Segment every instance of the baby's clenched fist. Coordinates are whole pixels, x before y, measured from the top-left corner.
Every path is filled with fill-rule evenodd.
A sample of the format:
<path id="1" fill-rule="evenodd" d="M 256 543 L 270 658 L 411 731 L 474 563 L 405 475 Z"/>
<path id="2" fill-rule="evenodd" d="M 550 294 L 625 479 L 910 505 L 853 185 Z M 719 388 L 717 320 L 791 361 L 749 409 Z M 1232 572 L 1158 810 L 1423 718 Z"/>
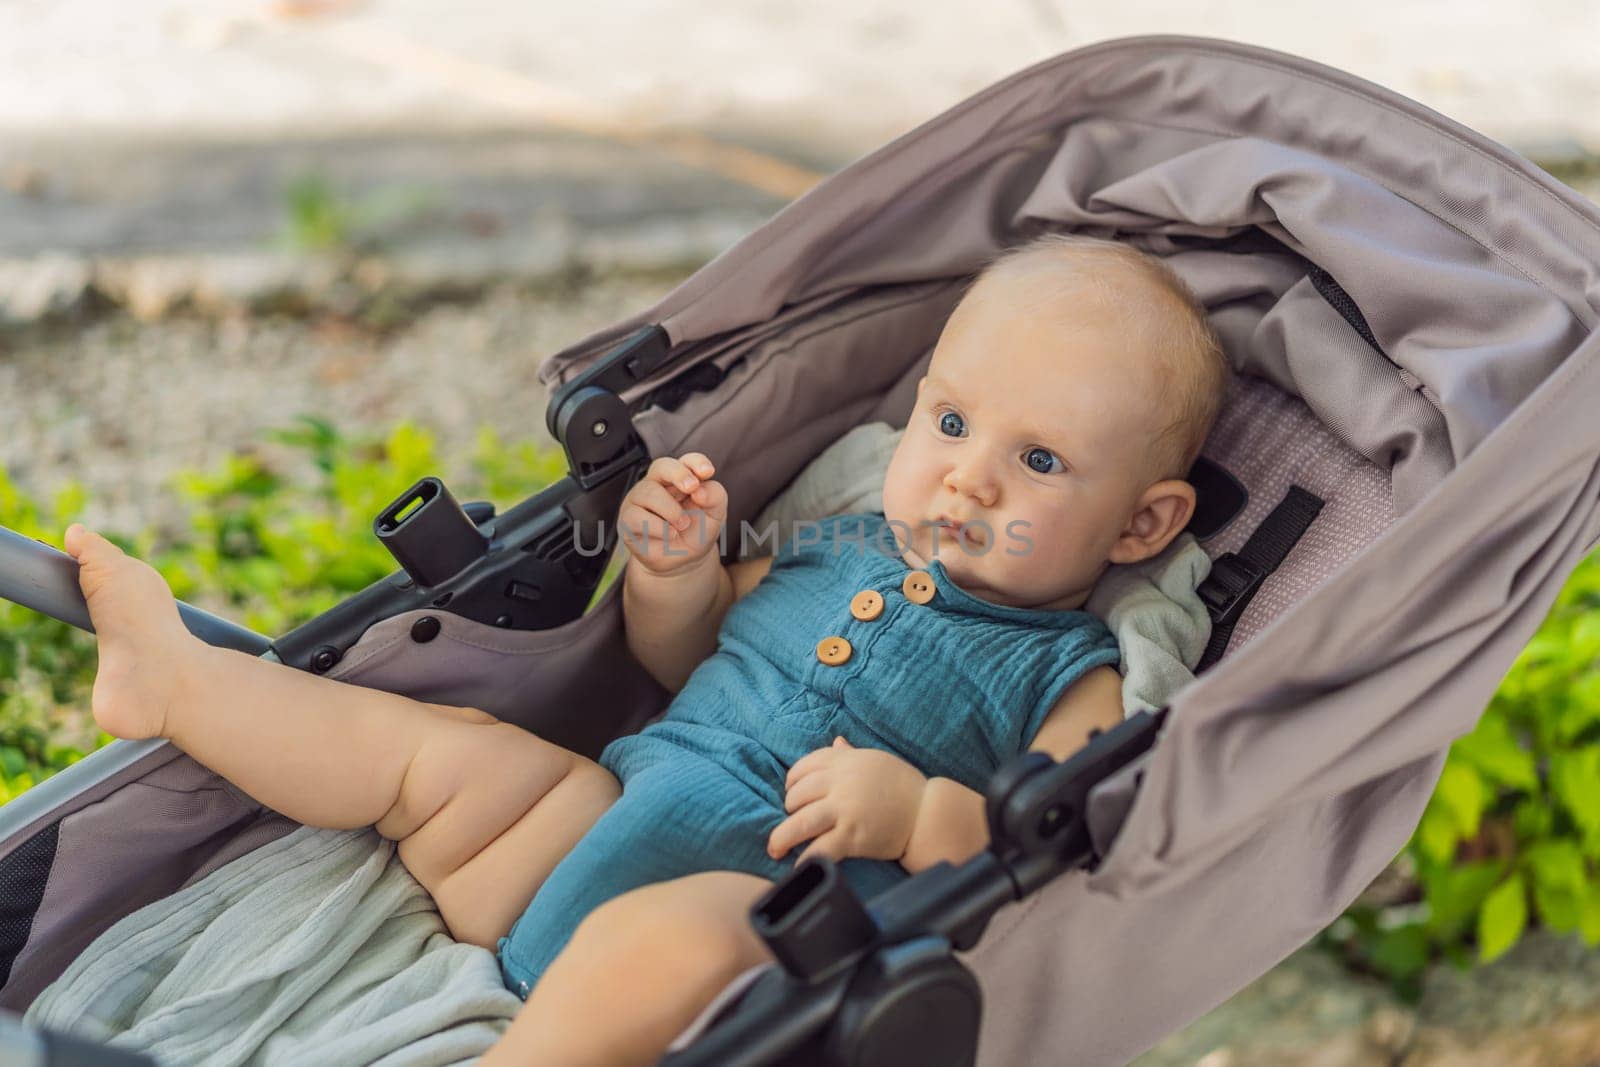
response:
<path id="1" fill-rule="evenodd" d="M 643 477 L 627 492 L 618 513 L 619 532 L 633 557 L 642 566 L 656 574 L 672 573 L 700 560 L 715 547 L 727 515 L 727 490 L 718 482 L 710 479 L 716 470 L 705 454 L 691 451 L 678 458 L 660 457 L 653 461 Z"/>
<path id="2" fill-rule="evenodd" d="M 827 748 L 814 750 L 799 759 L 789 770 L 785 785 L 785 809 L 789 816 L 770 831 L 767 854 L 779 860 L 804 841 L 811 841 L 796 862 L 797 866 L 816 853 L 838 861 L 853 857 L 902 861 L 913 835 L 927 787 L 927 778 L 906 760 L 886 750 L 857 748 L 841 735 Z"/>

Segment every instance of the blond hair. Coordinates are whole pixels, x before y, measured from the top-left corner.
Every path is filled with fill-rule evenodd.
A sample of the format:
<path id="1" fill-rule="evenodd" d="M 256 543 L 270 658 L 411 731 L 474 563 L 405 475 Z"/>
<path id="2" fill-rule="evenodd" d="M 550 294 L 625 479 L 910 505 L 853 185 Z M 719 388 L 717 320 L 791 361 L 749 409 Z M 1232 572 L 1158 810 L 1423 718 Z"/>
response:
<path id="1" fill-rule="evenodd" d="M 1155 479 L 1184 478 L 1199 455 L 1222 407 L 1232 369 L 1203 305 L 1183 279 L 1161 259 L 1116 241 L 1070 234 L 1049 233 L 1006 250 L 989 261 L 966 287 L 969 295 L 989 280 L 1046 282 L 1028 311 L 1059 314 L 1068 295 L 1090 295 L 1107 312 L 1122 318 L 1131 335 L 1145 337 L 1160 365 L 1160 378 L 1167 386 L 1162 400 L 1170 415 L 1152 441 Z M 1157 295 L 1155 316 L 1149 303 L 1129 306 L 1126 283 L 1143 284 Z"/>

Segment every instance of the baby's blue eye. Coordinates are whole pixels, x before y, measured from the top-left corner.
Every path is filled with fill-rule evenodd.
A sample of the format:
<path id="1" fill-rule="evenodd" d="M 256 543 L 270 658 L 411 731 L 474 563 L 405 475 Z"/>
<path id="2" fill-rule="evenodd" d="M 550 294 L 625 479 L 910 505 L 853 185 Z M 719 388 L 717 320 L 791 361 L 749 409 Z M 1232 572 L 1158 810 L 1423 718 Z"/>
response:
<path id="1" fill-rule="evenodd" d="M 1054 472 L 1053 464 L 1060 469 L 1064 469 L 1064 464 L 1046 449 L 1036 447 L 1030 449 L 1025 455 L 1025 462 L 1037 473 L 1046 474 Z"/>
<path id="2" fill-rule="evenodd" d="M 964 425 L 960 415 L 952 411 L 946 411 L 941 417 L 939 423 L 940 431 L 950 436 L 961 436 L 961 432 Z"/>

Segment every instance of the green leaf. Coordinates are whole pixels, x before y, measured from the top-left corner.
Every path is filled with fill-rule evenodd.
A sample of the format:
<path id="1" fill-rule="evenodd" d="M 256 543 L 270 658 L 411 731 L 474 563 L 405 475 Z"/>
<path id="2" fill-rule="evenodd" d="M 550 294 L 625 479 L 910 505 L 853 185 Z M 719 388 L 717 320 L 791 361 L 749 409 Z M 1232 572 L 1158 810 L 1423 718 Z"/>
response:
<path id="1" fill-rule="evenodd" d="M 316 173 L 296 177 L 284 190 L 287 217 L 284 238 L 290 247 L 314 251 L 334 249 L 349 244 L 351 232 L 350 207 L 325 178 Z"/>
<path id="2" fill-rule="evenodd" d="M 1577 825 L 1587 833 L 1600 832 L 1600 746 L 1587 746 L 1576 751 L 1553 753 L 1550 760 L 1550 782 L 1553 790 Z"/>
<path id="3" fill-rule="evenodd" d="M 1481 817 L 1492 797 L 1479 774 L 1470 766 L 1459 760 L 1452 759 L 1447 761 L 1436 789 L 1435 795 L 1450 815 L 1461 838 L 1471 838 L 1478 833 Z"/>
<path id="4" fill-rule="evenodd" d="M 1582 917 L 1582 910 L 1589 893 L 1587 869 L 1582 855 L 1576 843 L 1570 839 L 1553 839 L 1535 843 L 1522 854 L 1522 863 L 1532 875 L 1533 902 L 1541 923 L 1556 932 L 1569 932 L 1579 927 Z"/>
<path id="5" fill-rule="evenodd" d="M 1429 942 L 1424 928 L 1416 923 L 1393 928 L 1376 930 L 1370 936 L 1370 958 L 1372 965 L 1393 980 L 1404 981 L 1420 974 L 1430 960 Z"/>
<path id="6" fill-rule="evenodd" d="M 1448 865 L 1453 858 L 1460 838 L 1453 817 L 1435 795 L 1430 801 L 1419 824 L 1415 837 L 1418 850 L 1423 858 L 1433 864 Z"/>
<path id="7" fill-rule="evenodd" d="M 1571 682 L 1566 694 L 1565 706 L 1560 715 L 1556 727 L 1558 736 L 1565 741 L 1573 741 L 1587 728 L 1600 722 L 1600 671 L 1588 671 Z"/>
<path id="8" fill-rule="evenodd" d="M 1600 944 L 1600 882 L 1589 886 L 1581 906 L 1579 920 L 1579 931 L 1586 944 L 1592 947 Z"/>
<path id="9" fill-rule="evenodd" d="M 1532 887 L 1536 915 L 1541 925 L 1557 933 L 1568 933 L 1578 928 L 1581 920 L 1582 905 L 1587 896 L 1566 889 L 1550 887 L 1536 881 Z"/>
<path id="10" fill-rule="evenodd" d="M 1545 796 L 1538 795 L 1519 802 L 1513 810 L 1513 828 L 1518 840 L 1536 840 L 1549 836 L 1554 826 L 1554 809 Z"/>
<path id="11" fill-rule="evenodd" d="M 1429 873 L 1425 880 L 1424 899 L 1428 906 L 1427 928 L 1438 941 L 1450 941 L 1461 937 L 1470 927 L 1472 921 L 1490 891 L 1500 880 L 1506 869 L 1505 861 L 1491 860 L 1452 866 L 1445 866 Z"/>
<path id="12" fill-rule="evenodd" d="M 396 481 L 404 481 L 388 494 L 393 497 L 437 466 L 432 434 L 408 422 L 402 422 L 393 429 L 385 443 L 385 451 L 389 463 L 400 476 Z"/>
<path id="13" fill-rule="evenodd" d="M 1583 663 L 1588 663 L 1600 656 L 1600 613 L 1591 613 L 1580 617 L 1572 629 L 1569 640 L 1569 655 Z"/>
<path id="14" fill-rule="evenodd" d="M 1479 956 L 1480 962 L 1489 962 L 1504 954 L 1519 940 L 1527 921 L 1526 889 L 1521 874 L 1514 874 L 1488 894 L 1479 915 L 1478 928 Z"/>
<path id="15" fill-rule="evenodd" d="M 1569 839 L 1553 839 L 1539 842 L 1526 849 L 1522 856 L 1523 863 L 1532 873 L 1535 883 L 1552 889 L 1577 892 L 1586 889 L 1588 876 L 1583 857 L 1576 843 Z"/>
<path id="16" fill-rule="evenodd" d="M 1539 780 L 1533 755 L 1516 740 L 1505 717 L 1487 713 L 1474 731 L 1456 742 L 1451 753 L 1463 759 L 1491 781 L 1503 786 L 1531 792 L 1539 787 Z"/>

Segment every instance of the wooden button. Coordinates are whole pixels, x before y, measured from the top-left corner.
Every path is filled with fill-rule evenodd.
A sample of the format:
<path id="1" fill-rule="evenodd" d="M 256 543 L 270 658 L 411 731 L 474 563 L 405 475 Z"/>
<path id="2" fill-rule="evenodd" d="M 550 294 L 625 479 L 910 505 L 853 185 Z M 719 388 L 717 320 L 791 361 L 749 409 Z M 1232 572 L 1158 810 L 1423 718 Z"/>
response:
<path id="1" fill-rule="evenodd" d="M 834 666 L 843 664 L 850 658 L 852 651 L 851 645 L 845 638 L 838 636 L 830 636 L 821 640 L 817 646 L 817 657 L 824 664 Z"/>
<path id="2" fill-rule="evenodd" d="M 902 585 L 902 590 L 907 599 L 917 604 L 926 604 L 934 598 L 935 584 L 931 577 L 926 571 L 914 570 L 907 574 Z"/>
<path id="3" fill-rule="evenodd" d="M 881 594 L 871 589 L 858 592 L 851 601 L 851 614 L 859 620 L 868 621 L 875 619 L 881 615 L 885 603 Z"/>

